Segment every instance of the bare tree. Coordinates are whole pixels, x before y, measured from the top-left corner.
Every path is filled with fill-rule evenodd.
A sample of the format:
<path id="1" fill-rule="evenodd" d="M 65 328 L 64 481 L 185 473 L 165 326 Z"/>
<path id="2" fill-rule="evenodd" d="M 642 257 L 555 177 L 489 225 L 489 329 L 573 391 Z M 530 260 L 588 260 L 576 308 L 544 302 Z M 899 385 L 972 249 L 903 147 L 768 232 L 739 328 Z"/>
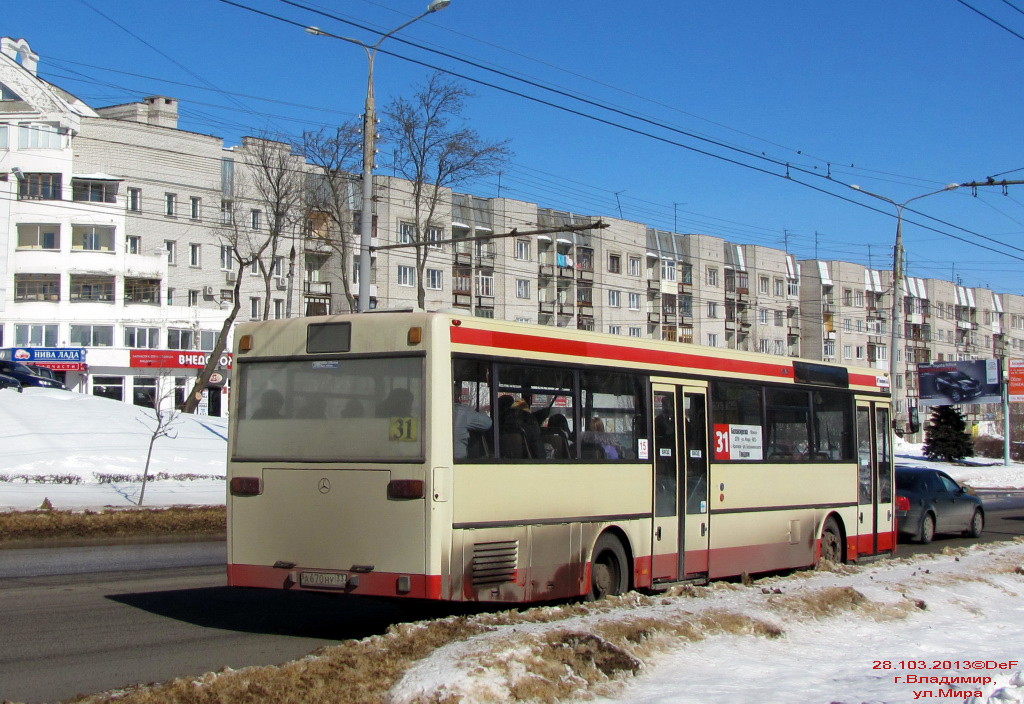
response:
<path id="1" fill-rule="evenodd" d="M 251 202 L 261 207 L 251 209 L 245 224 L 250 230 L 266 233 L 266 249 L 255 260 L 263 280 L 265 292 L 262 315 L 263 320 L 269 319 L 272 293 L 272 281 L 280 262 L 291 235 L 303 221 L 305 214 L 305 194 L 306 178 L 305 161 L 290 142 L 279 136 L 265 134 L 257 137 L 244 137 L 241 149 L 235 152 L 242 156 L 242 164 L 248 177 Z M 290 267 L 294 265 L 294 245 L 291 245 Z M 266 223 L 259 222 L 265 217 Z"/>
<path id="2" fill-rule="evenodd" d="M 412 205 L 414 212 L 413 235 L 415 247 L 417 278 L 417 302 L 420 309 L 425 307 L 424 270 L 428 255 L 427 240 L 430 229 L 439 226 L 437 209 L 445 190 L 496 173 L 511 156 L 507 141 L 487 142 L 477 132 L 461 124 L 466 100 L 474 95 L 469 90 L 440 72 L 435 72 L 425 84 L 418 86 L 412 100 L 397 98 L 385 110 L 381 135 L 396 148 L 394 169 L 412 183 Z"/>
<path id="3" fill-rule="evenodd" d="M 206 363 L 197 377 L 192 389 L 182 405 L 182 412 L 193 413 L 201 400 L 203 391 L 208 388 L 211 379 L 227 346 L 227 340 L 241 307 L 240 290 L 244 272 L 255 262 L 261 262 L 274 239 L 272 234 L 245 226 L 245 199 L 236 199 L 231 207 L 222 210 L 220 227 L 218 233 L 222 241 L 222 256 L 230 257 L 234 274 L 234 283 L 230 300 L 231 308 L 223 323 Z M 245 185 L 237 185 L 235 189 L 236 194 L 245 192 Z"/>
<path id="4" fill-rule="evenodd" d="M 341 285 L 350 311 L 355 310 L 355 296 L 350 268 L 353 252 L 357 250 L 357 229 L 355 225 L 353 204 L 358 197 L 359 182 L 354 174 L 359 166 L 361 147 L 360 125 L 356 122 L 349 122 L 333 130 L 305 133 L 298 149 L 312 167 L 310 186 L 307 190 L 307 207 L 317 232 L 308 232 L 307 237 L 313 237 L 339 256 Z"/>
<path id="5" fill-rule="evenodd" d="M 163 437 L 176 438 L 176 433 L 172 434 L 172 429 L 180 419 L 181 411 L 174 407 L 174 388 L 173 379 L 169 370 L 162 370 L 158 379 L 158 390 L 153 399 L 153 407 L 146 421 L 136 418 L 142 424 L 151 432 L 138 502 L 139 507 L 143 505 L 153 448 L 157 440 Z"/>

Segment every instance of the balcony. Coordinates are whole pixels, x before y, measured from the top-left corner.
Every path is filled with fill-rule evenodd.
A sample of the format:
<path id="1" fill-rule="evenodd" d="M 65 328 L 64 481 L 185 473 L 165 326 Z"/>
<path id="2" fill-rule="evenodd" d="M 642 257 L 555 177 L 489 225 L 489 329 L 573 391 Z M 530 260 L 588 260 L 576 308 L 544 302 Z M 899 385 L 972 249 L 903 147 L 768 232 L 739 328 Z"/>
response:
<path id="1" fill-rule="evenodd" d="M 594 282 L 594 274 L 593 269 L 580 268 L 578 271 L 577 277 L 579 281 L 584 282 Z"/>
<path id="2" fill-rule="evenodd" d="M 692 289 L 692 282 L 680 282 L 678 285 L 678 293 L 689 293 Z"/>
<path id="3" fill-rule="evenodd" d="M 477 296 L 477 307 L 481 309 L 493 309 L 495 304 L 494 305 L 495 298 L 488 296 Z"/>
<path id="4" fill-rule="evenodd" d="M 543 278 L 550 278 L 554 276 L 554 266 L 550 264 L 541 264 L 539 267 L 539 276 Z"/>
<path id="5" fill-rule="evenodd" d="M 648 312 L 647 317 L 648 323 L 656 325 L 661 323 L 661 312 Z"/>
<path id="6" fill-rule="evenodd" d="M 539 312 L 546 314 L 554 314 L 555 308 L 555 303 L 552 301 L 541 301 L 539 304 Z"/>
<path id="7" fill-rule="evenodd" d="M 822 303 L 822 314 L 834 314 L 836 311 L 836 305 L 832 302 L 826 301 Z"/>
<path id="8" fill-rule="evenodd" d="M 594 313 L 594 309 L 591 302 L 577 301 L 578 315 L 588 317 L 593 317 Z"/>
<path id="9" fill-rule="evenodd" d="M 303 281 L 303 290 L 305 294 L 312 295 L 320 295 L 329 296 L 331 293 L 331 282 L 311 281 Z"/>
<path id="10" fill-rule="evenodd" d="M 454 264 L 460 266 L 471 266 L 472 262 L 472 256 L 470 252 L 460 251 L 456 251 L 454 254 Z"/>
<path id="11" fill-rule="evenodd" d="M 457 307 L 462 307 L 467 308 L 471 307 L 472 301 L 472 297 L 471 293 L 467 293 L 453 292 L 453 305 Z"/>
<path id="12" fill-rule="evenodd" d="M 570 267 L 558 267 L 558 277 L 562 279 L 574 279 L 576 273 L 574 269 Z"/>

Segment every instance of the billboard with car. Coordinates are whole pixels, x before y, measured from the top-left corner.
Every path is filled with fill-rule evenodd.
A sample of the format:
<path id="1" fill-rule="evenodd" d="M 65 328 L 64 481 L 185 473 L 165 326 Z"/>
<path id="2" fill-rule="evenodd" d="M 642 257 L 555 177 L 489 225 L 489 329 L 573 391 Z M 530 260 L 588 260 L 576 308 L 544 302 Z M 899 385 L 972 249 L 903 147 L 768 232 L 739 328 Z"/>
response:
<path id="1" fill-rule="evenodd" d="M 949 361 L 918 364 L 919 396 L 919 406 L 964 404 L 1001 403 L 1001 365 L 997 359 L 982 360 Z"/>

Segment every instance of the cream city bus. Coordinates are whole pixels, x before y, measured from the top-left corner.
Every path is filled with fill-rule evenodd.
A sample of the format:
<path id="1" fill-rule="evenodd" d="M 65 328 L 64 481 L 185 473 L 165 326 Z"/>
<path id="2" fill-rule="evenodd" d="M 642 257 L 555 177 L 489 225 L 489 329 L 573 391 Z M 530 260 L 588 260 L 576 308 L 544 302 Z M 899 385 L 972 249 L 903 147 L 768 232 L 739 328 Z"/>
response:
<path id="1" fill-rule="evenodd" d="M 615 594 L 634 588 L 656 590 L 683 582 L 812 565 L 821 557 L 850 562 L 895 550 L 890 410 L 887 382 L 877 371 L 690 345 L 436 313 L 389 312 L 248 323 L 237 329 L 229 444 L 228 577 L 234 586 L 460 601 L 525 602 Z"/>

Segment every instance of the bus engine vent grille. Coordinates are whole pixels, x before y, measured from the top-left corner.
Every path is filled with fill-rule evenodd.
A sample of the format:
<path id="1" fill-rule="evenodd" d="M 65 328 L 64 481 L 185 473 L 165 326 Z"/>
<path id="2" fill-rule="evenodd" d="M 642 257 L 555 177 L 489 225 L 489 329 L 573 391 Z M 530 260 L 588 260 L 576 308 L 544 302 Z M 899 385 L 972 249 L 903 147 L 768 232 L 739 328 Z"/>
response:
<path id="1" fill-rule="evenodd" d="M 472 581 L 474 586 L 480 586 L 514 582 L 518 560 L 518 540 L 512 540 L 473 544 Z"/>

